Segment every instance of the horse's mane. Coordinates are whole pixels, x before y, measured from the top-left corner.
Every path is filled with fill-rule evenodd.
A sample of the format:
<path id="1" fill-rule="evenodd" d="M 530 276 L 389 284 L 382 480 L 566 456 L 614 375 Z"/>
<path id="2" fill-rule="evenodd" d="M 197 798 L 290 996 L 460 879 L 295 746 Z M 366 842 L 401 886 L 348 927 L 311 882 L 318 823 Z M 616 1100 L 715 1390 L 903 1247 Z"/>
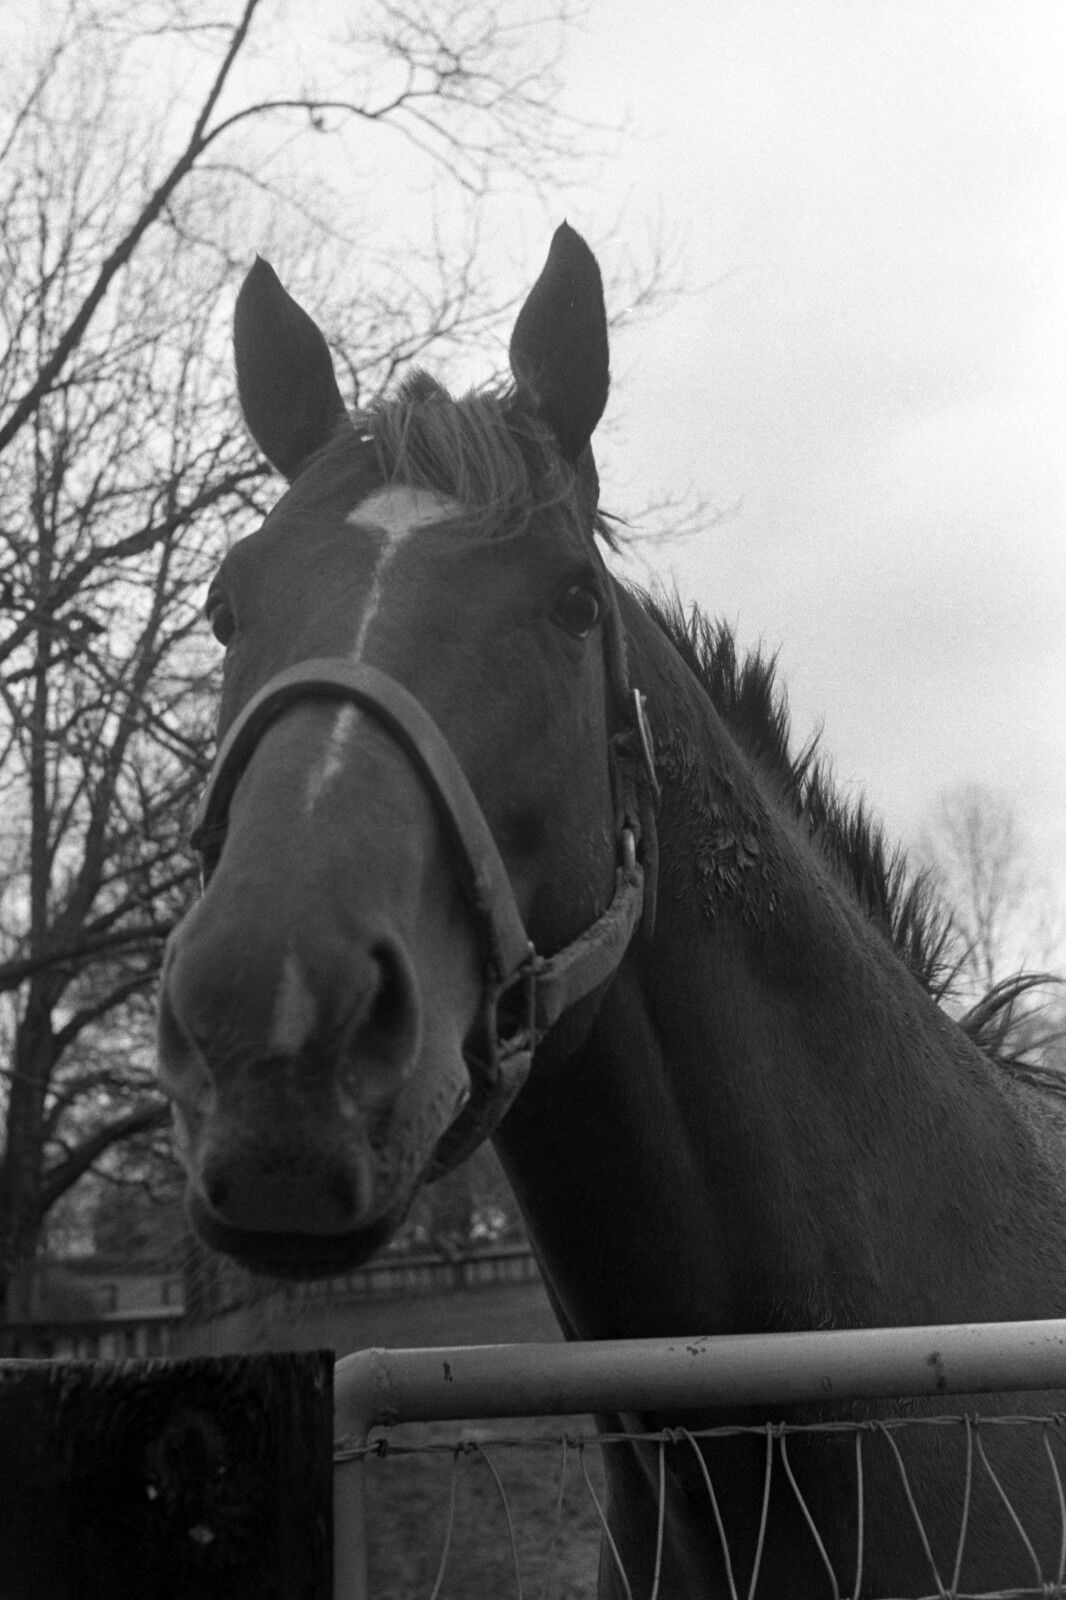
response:
<path id="1" fill-rule="evenodd" d="M 766 777 L 782 805 L 791 813 L 879 931 L 930 995 L 941 1005 L 956 998 L 961 965 L 952 916 L 926 872 L 912 868 L 900 847 L 891 845 L 862 798 L 851 800 L 840 794 L 826 761 L 819 755 L 817 734 L 798 750 L 793 750 L 787 694 L 776 682 L 776 658 L 757 649 L 740 656 L 732 629 L 724 622 L 711 620 L 695 606 L 686 613 L 678 601 L 663 601 L 641 592 L 639 601 L 696 677 L 734 737 Z M 995 985 L 959 1019 L 960 1026 L 987 1056 L 1007 1068 L 1029 1071 L 1028 1049 L 1016 1047 L 1014 1036 L 1022 998 L 1047 980 L 1045 974 L 1021 973 Z"/>

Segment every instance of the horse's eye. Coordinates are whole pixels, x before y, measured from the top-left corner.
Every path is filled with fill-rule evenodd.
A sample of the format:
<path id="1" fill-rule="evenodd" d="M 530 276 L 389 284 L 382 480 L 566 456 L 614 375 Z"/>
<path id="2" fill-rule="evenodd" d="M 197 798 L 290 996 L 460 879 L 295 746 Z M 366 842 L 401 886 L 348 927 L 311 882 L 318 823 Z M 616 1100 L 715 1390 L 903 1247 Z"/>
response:
<path id="1" fill-rule="evenodd" d="M 587 580 L 572 585 L 564 591 L 557 603 L 555 611 L 556 618 L 567 631 L 579 638 L 587 636 L 599 622 L 602 610 L 601 600 L 595 588 Z"/>
<path id="2" fill-rule="evenodd" d="M 205 609 L 207 619 L 218 642 L 224 646 L 228 645 L 235 631 L 236 624 L 233 612 L 228 602 L 221 595 L 209 596 Z"/>

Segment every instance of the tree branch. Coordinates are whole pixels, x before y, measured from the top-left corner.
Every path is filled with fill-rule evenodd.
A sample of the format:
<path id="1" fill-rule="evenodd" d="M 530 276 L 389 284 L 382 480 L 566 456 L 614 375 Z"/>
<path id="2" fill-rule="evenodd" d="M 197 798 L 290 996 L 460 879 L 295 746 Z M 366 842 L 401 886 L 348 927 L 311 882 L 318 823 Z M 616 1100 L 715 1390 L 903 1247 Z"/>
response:
<path id="1" fill-rule="evenodd" d="M 169 1102 L 160 1100 L 147 1102 L 95 1131 L 71 1150 L 65 1158 L 46 1171 L 40 1187 L 40 1213 L 42 1220 L 57 1199 L 74 1185 L 109 1148 L 137 1134 L 160 1127 L 167 1121 L 170 1113 Z"/>
<path id="2" fill-rule="evenodd" d="M 143 207 L 132 225 L 101 265 L 92 287 L 39 371 L 36 379 L 13 408 L 8 418 L 0 427 L 0 454 L 4 451 L 36 411 L 42 398 L 50 391 L 72 352 L 80 342 L 116 275 L 132 257 L 140 240 L 159 216 L 170 198 L 193 167 L 209 140 L 204 131 L 244 42 L 260 0 L 245 0 L 244 11 L 233 32 L 229 47 L 183 151 Z"/>

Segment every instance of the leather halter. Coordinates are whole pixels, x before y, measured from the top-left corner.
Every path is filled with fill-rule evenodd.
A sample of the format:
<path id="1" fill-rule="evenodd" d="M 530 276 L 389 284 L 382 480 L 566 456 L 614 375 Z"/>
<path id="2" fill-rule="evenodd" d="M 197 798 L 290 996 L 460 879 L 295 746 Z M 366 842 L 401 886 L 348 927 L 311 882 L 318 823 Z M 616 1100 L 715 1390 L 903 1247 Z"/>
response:
<path id="1" fill-rule="evenodd" d="M 657 866 L 655 815 L 659 793 L 643 694 L 628 687 L 621 622 L 613 605 L 605 622 L 609 678 L 623 726 L 608 741 L 619 855 L 613 901 L 583 934 L 548 958 L 538 955 L 524 927 L 504 863 L 479 804 L 449 743 L 419 701 L 394 679 L 370 666 L 332 658 L 311 658 L 277 673 L 254 695 L 231 726 L 219 750 L 197 812 L 190 841 L 200 854 L 205 888 L 222 852 L 232 795 L 264 731 L 287 707 L 304 700 L 338 699 L 368 712 L 401 748 L 431 796 L 460 871 L 486 963 L 479 1019 L 463 1048 L 472 1083 L 472 1095 L 437 1145 L 427 1178 L 438 1177 L 465 1158 L 497 1124 L 527 1079 L 536 1045 L 567 1008 L 602 985 L 617 969 L 641 918 L 649 934 L 653 923 Z"/>

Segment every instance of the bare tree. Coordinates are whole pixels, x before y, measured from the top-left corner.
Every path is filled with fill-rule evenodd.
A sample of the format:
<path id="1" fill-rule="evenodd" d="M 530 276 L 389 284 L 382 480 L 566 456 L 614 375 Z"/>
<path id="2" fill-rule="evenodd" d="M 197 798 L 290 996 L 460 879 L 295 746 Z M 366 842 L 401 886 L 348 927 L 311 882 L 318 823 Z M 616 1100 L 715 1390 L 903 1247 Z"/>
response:
<path id="1" fill-rule="evenodd" d="M 1014 806 L 1006 796 L 979 784 L 966 784 L 941 793 L 932 819 L 920 838 L 919 852 L 950 911 L 957 976 L 955 986 L 961 999 L 980 1008 L 986 997 L 1012 985 L 1017 991 L 1014 1003 L 1003 1012 L 1003 1027 L 1010 1031 L 1012 1051 L 1022 1060 L 1061 1064 L 1066 1023 L 1066 997 L 1060 983 L 1063 964 L 1062 926 L 1049 892 L 1033 865 L 1030 847 Z M 1018 983 L 1020 973 L 1032 975 Z"/>
<path id="2" fill-rule="evenodd" d="M 1020 970 L 1053 968 L 1062 959 L 1050 895 L 1032 863 L 1029 845 L 1015 808 L 1006 796 L 978 784 L 965 784 L 941 794 L 930 825 L 923 832 L 919 848 L 950 909 L 958 941 L 957 956 L 963 974 L 975 990 L 986 990 Z"/>
<path id="3" fill-rule="evenodd" d="M 199 596 L 218 555 L 266 509 L 268 472 L 234 422 L 227 327 L 237 263 L 252 223 L 318 285 L 335 327 L 346 326 L 340 365 L 374 387 L 432 340 L 462 341 L 488 326 L 499 308 L 476 279 L 477 205 L 496 172 L 547 182 L 568 136 L 552 109 L 560 11 L 529 24 L 497 4 L 424 7 L 415 0 L 378 0 L 363 36 L 343 38 L 316 73 L 273 53 L 264 0 L 241 0 L 227 21 L 187 0 L 67 0 L 53 31 L 39 40 L 17 98 L 0 107 L 0 329 L 0 864 L 0 1104 L 7 1132 L 0 1167 L 0 1303 L 14 1310 L 48 1210 L 124 1139 L 150 1136 L 166 1114 L 150 1078 L 150 996 L 166 933 L 193 893 L 194 870 L 182 840 L 208 755 L 206 700 L 214 668 L 198 623 Z M 301 153 L 331 132 L 340 140 L 357 132 L 403 139 L 469 196 L 465 251 L 452 272 L 444 242 L 420 271 L 395 260 L 345 305 L 331 290 L 331 272 L 344 232 L 329 209 L 327 184 L 299 182 Z M 145 123 L 144 98 L 126 112 L 132 78 L 183 84 Z"/>
<path id="4" fill-rule="evenodd" d="M 184 137 L 177 133 L 179 107 L 146 139 L 135 118 L 110 129 L 112 150 L 106 197 L 98 187 L 103 174 L 77 149 L 85 112 L 58 154 L 64 159 L 77 221 L 86 221 L 101 200 L 113 206 L 106 241 L 64 265 L 76 267 L 77 284 L 43 349 L 33 336 L 32 297 L 22 311 L 5 295 L 13 343 L 25 328 L 37 363 L 5 376 L 6 414 L 0 424 L 0 453 L 8 448 L 55 387 L 147 235 L 160 228 L 219 250 L 217 206 L 196 207 L 222 177 L 286 202 L 319 231 L 324 219 L 306 200 L 306 169 L 295 185 L 279 172 L 278 147 L 291 148 L 293 128 L 320 134 L 379 125 L 400 136 L 474 196 L 484 194 L 501 169 L 541 184 L 554 178 L 564 157 L 574 157 L 554 106 L 560 31 L 567 20 L 565 6 L 529 18 L 523 7 L 449 0 L 431 10 L 414 0 L 377 0 L 361 30 L 350 29 L 314 72 L 304 69 L 300 90 L 276 92 L 276 75 L 267 74 L 267 91 L 240 99 L 236 83 L 252 49 L 253 28 L 267 10 L 265 0 L 243 0 L 231 21 L 180 0 L 119 0 L 92 9 L 70 0 L 61 25 L 42 52 L 25 94 L 10 110 L 0 149 L 0 162 L 9 165 L 38 134 L 54 139 L 58 100 L 73 88 L 95 103 L 97 117 L 130 85 L 149 48 L 179 41 L 207 64 L 202 95 L 191 109 Z M 31 219 L 33 178 L 20 169 L 7 193 L 8 206 L 29 188 Z M 7 242 L 9 266 L 22 242 L 17 231 Z M 540 37 L 547 26 L 555 37 L 547 56 Z M 210 219 L 216 223 L 215 239 L 202 225 Z M 287 57 L 292 35 L 282 36 Z"/>

